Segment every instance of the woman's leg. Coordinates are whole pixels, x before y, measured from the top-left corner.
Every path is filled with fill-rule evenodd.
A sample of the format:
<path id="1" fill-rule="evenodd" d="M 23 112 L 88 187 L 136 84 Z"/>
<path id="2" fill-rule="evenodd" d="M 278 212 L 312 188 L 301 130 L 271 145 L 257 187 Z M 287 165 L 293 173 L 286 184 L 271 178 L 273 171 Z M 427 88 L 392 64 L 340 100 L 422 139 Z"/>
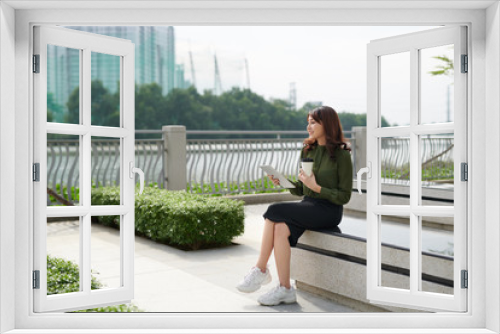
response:
<path id="1" fill-rule="evenodd" d="M 288 238 L 290 235 L 290 231 L 288 227 L 285 223 L 275 223 L 274 228 L 274 255 L 280 283 L 280 285 L 290 289 L 290 269 L 291 249 L 290 244 Z"/>
<path id="2" fill-rule="evenodd" d="M 256 267 L 260 268 L 262 272 L 265 272 L 269 258 L 273 249 L 274 243 L 274 222 L 270 221 L 269 219 L 265 219 L 265 224 L 263 232 L 261 247 L 260 254 L 257 262 Z"/>

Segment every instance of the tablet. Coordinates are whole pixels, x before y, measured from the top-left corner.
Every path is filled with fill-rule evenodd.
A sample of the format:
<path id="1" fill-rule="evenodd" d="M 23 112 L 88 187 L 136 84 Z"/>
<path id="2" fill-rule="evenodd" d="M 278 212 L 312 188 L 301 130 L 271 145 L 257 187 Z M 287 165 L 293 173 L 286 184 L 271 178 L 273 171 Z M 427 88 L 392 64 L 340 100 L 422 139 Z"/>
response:
<path id="1" fill-rule="evenodd" d="M 295 188 L 295 185 L 290 182 L 286 177 L 271 166 L 267 165 L 261 165 L 260 168 L 269 175 L 273 175 L 273 177 L 279 179 L 280 183 L 280 186 L 284 188 Z"/>

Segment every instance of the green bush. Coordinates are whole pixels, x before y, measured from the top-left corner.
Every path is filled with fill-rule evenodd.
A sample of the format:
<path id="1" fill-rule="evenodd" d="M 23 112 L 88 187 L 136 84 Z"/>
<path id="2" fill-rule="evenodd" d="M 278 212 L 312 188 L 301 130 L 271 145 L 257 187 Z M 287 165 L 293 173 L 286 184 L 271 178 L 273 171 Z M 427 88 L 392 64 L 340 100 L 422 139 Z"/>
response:
<path id="1" fill-rule="evenodd" d="M 154 240 L 184 249 L 197 249 L 229 245 L 234 237 L 241 235 L 244 231 L 244 202 L 230 199 L 193 194 L 182 191 L 170 191 L 153 187 L 147 187 L 141 196 L 136 194 L 135 203 L 135 227 L 136 233 Z M 120 201 L 119 187 L 104 187 L 92 189 L 92 205 L 118 205 Z M 119 220 L 113 216 L 96 217 L 101 224 L 117 227 Z"/>
<path id="2" fill-rule="evenodd" d="M 69 201 L 75 202 L 79 202 L 79 188 L 73 186 L 71 187 L 70 196 L 68 196 L 68 190 L 66 185 L 63 186 L 62 192 L 61 193 L 61 184 L 57 183 L 59 184 L 56 184 L 56 189 L 52 189 L 58 194 L 62 193 L 62 196 L 63 198 Z M 57 199 L 54 196 L 50 195 L 49 196 L 52 203 L 57 203 Z"/>
<path id="3" fill-rule="evenodd" d="M 47 294 L 49 295 L 69 293 L 79 291 L 79 267 L 74 262 L 51 256 L 47 256 Z M 79 312 L 142 312 L 135 305 L 123 304 L 114 306 L 102 307 L 78 311 Z M 103 284 L 97 280 L 93 275 L 91 281 L 91 289 L 93 290 L 102 288 Z"/>
<path id="4" fill-rule="evenodd" d="M 55 257 L 47 256 L 47 295 L 57 294 L 61 294 L 79 291 L 79 269 L 78 265 L 70 261 Z M 92 275 L 91 284 L 91 290 L 102 288 L 102 284 Z"/>
<path id="5" fill-rule="evenodd" d="M 254 181 L 248 181 L 240 183 L 234 182 L 227 184 L 227 182 L 215 183 L 213 185 L 210 183 L 206 183 L 202 184 L 198 183 L 187 184 L 187 192 L 210 195 L 211 196 L 222 196 L 222 194 L 256 194 L 274 192 L 272 193 L 283 192 L 287 192 L 289 189 L 282 188 L 273 184 L 268 177 L 264 177 Z M 288 178 L 293 181 L 297 181 L 297 177 L 293 176 L 289 176 Z M 212 192 L 216 192 L 216 194 L 212 194 Z"/>

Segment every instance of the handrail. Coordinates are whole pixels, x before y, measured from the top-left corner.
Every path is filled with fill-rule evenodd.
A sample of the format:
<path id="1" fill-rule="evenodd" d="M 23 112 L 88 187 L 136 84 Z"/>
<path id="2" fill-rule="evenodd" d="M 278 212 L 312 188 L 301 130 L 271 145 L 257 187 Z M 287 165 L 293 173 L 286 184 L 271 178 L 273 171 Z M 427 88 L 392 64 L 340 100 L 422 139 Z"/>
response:
<path id="1" fill-rule="evenodd" d="M 306 131 L 202 131 L 187 131 L 187 135 L 217 134 L 222 135 L 249 135 L 249 138 L 199 139 L 186 139 L 187 170 L 186 182 L 191 192 L 196 188 L 203 194 L 221 194 L 262 191 L 278 191 L 280 188 L 266 188 L 265 183 L 267 179 L 258 167 L 264 164 L 270 164 L 285 174 L 295 176 L 298 169 L 299 154 Z M 76 201 L 79 184 L 79 169 L 78 154 L 81 145 L 78 139 L 67 139 L 61 140 L 47 139 L 47 186 L 66 199 Z M 453 179 L 453 138 L 439 137 L 421 138 L 422 147 L 421 152 L 426 174 L 422 178 L 423 185 L 438 179 Z M 120 185 L 120 161 L 119 157 L 120 143 L 117 139 L 97 139 L 92 141 L 92 180 L 95 187 L 114 185 Z M 409 138 L 382 138 L 381 143 L 381 171 L 383 184 L 398 184 L 402 186 L 408 186 Z M 136 139 L 135 144 L 136 159 L 134 164 L 144 171 L 146 185 L 156 184 L 163 189 L 166 174 L 164 170 L 165 156 L 165 137 L 161 139 Z M 365 152 L 362 148 L 364 142 L 356 143 L 356 138 L 348 138 L 351 143 L 353 164 L 353 179 L 356 178 L 358 153 Z M 159 130 L 137 130 L 136 133 L 163 133 Z M 253 137 L 270 134 L 278 136 L 273 138 Z M 48 196 L 48 205 L 53 205 L 54 196 Z M 293 138 L 284 138 L 279 135 L 298 134 Z M 354 132 L 345 132 L 354 137 Z M 435 169 L 441 174 L 436 174 Z"/>

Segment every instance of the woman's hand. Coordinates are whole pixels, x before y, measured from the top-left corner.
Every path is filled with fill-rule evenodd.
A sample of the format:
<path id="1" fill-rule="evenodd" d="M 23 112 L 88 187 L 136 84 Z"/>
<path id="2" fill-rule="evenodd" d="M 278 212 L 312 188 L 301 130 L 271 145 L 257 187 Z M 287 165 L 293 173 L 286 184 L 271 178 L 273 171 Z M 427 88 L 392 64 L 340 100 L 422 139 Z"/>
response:
<path id="1" fill-rule="evenodd" d="M 307 187 L 313 191 L 317 193 L 321 193 L 321 186 L 318 185 L 315 178 L 314 173 L 313 174 L 312 172 L 310 176 L 307 176 L 303 170 L 304 169 L 300 169 L 299 174 L 299 180 Z"/>
<path id="2" fill-rule="evenodd" d="M 280 184 L 280 183 L 279 179 L 273 177 L 275 176 L 272 175 L 268 175 L 268 178 L 272 181 L 275 186 L 279 186 Z"/>

